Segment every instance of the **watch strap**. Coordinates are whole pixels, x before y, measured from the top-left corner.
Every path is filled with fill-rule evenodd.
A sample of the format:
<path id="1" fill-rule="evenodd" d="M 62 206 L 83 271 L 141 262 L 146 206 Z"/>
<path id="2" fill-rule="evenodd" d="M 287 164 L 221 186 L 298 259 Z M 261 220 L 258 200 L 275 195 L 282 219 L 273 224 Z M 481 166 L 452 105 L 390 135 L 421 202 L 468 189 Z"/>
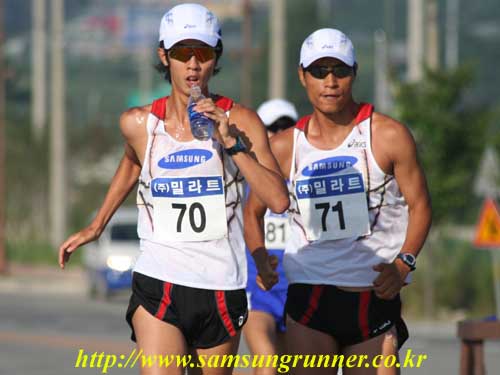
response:
<path id="1" fill-rule="evenodd" d="M 226 148 L 225 149 L 228 155 L 232 156 L 240 152 L 244 152 L 248 149 L 247 148 L 243 140 L 239 134 L 236 138 L 236 142 L 232 147 Z"/>

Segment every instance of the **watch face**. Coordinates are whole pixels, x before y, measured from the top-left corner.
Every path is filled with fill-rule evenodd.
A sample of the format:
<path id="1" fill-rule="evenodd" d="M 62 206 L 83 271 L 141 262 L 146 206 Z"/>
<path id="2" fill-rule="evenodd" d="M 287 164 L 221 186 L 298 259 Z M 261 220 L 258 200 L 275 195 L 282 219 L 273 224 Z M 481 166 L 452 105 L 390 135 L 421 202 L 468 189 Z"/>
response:
<path id="1" fill-rule="evenodd" d="M 411 270 L 412 271 L 416 269 L 416 258 L 413 254 L 409 253 L 399 253 L 397 257 L 401 259 Z"/>
<path id="2" fill-rule="evenodd" d="M 405 261 L 409 264 L 413 266 L 414 266 L 416 262 L 416 258 L 411 254 L 404 254 Z"/>

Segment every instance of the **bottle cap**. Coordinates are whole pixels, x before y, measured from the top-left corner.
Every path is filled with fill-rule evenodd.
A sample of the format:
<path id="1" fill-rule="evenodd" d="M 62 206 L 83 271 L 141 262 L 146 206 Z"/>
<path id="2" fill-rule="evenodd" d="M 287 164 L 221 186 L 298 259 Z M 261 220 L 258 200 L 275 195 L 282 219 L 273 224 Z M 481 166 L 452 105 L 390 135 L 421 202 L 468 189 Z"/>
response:
<path id="1" fill-rule="evenodd" d="M 192 86 L 191 89 L 190 93 L 193 98 L 195 99 L 199 98 L 202 94 L 201 93 L 201 89 L 200 87 L 195 85 L 196 86 Z"/>

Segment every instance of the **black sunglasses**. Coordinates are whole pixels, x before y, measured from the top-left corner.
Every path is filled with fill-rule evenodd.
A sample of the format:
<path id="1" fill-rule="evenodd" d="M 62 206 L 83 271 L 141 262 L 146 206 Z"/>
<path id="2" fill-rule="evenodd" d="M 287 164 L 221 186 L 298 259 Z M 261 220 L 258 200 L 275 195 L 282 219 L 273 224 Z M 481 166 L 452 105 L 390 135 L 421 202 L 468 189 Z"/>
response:
<path id="1" fill-rule="evenodd" d="M 198 61 L 203 63 L 213 59 L 216 57 L 216 52 L 214 48 L 209 46 L 191 45 L 179 45 L 175 46 L 168 50 L 168 56 L 173 59 L 183 62 L 186 62 L 190 60 L 192 56 L 195 56 Z"/>
<path id="2" fill-rule="evenodd" d="M 331 73 L 338 78 L 345 78 L 353 73 L 353 68 L 347 65 L 341 64 L 342 65 L 327 66 L 317 65 L 313 65 L 302 69 L 307 72 L 308 72 L 315 78 L 319 79 L 323 79 L 327 77 Z"/>

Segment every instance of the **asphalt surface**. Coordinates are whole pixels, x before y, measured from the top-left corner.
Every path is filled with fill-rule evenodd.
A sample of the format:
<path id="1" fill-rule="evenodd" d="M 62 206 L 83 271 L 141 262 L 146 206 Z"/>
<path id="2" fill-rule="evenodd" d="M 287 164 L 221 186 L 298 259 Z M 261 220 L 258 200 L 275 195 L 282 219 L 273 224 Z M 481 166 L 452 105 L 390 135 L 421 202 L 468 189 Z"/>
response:
<path id="1" fill-rule="evenodd" d="M 95 353 L 94 365 L 100 361 L 98 355 L 102 352 L 118 355 L 131 353 L 135 347 L 129 338 L 130 330 L 124 318 L 128 300 L 128 293 L 121 294 L 110 302 L 90 301 L 86 295 L 86 276 L 81 270 L 72 268 L 62 271 L 52 267 L 29 267 L 13 266 L 10 275 L 0 277 L 0 375 L 53 375 L 57 374 L 80 375 L 102 374 L 106 358 L 102 356 L 100 368 L 89 368 L 92 354 Z M 411 338 L 400 353 L 401 358 L 405 357 L 407 350 L 411 350 L 411 354 L 427 354 L 427 359 L 419 369 L 403 369 L 402 374 L 423 374 L 456 375 L 459 371 L 460 341 L 456 338 L 456 322 L 408 322 Z M 489 374 L 500 374 L 500 342 L 487 342 L 485 346 L 485 362 Z M 123 368 L 128 358 L 122 357 L 122 368 L 118 368 L 119 357 L 116 365 L 108 370 L 108 374 L 138 374 L 138 368 Z M 87 356 L 87 367 L 74 367 L 81 349 Z M 248 349 L 243 340 L 240 346 L 240 354 L 248 354 Z M 238 374 L 249 374 L 249 370 L 239 370 Z M 113 361 L 109 356 L 108 363 Z"/>

